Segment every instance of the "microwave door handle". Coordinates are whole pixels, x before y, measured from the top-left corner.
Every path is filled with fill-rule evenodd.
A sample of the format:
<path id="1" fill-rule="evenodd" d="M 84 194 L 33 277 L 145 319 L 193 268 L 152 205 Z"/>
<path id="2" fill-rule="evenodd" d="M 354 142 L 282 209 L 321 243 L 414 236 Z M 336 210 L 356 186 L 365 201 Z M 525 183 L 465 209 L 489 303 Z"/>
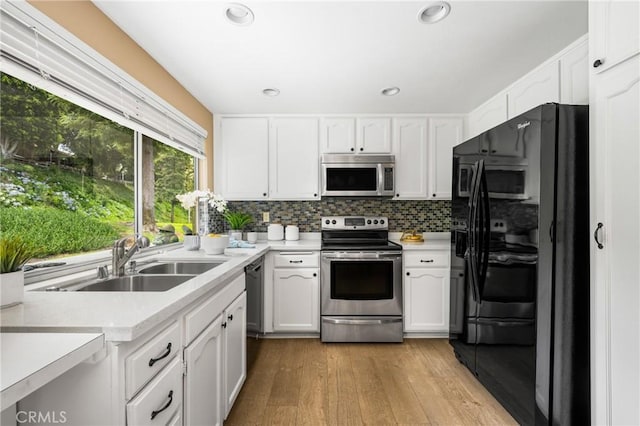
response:
<path id="1" fill-rule="evenodd" d="M 382 164 L 378 162 L 377 167 L 377 176 L 378 180 L 377 185 L 377 189 L 376 191 L 378 195 L 383 195 L 384 185 L 384 168 Z"/>

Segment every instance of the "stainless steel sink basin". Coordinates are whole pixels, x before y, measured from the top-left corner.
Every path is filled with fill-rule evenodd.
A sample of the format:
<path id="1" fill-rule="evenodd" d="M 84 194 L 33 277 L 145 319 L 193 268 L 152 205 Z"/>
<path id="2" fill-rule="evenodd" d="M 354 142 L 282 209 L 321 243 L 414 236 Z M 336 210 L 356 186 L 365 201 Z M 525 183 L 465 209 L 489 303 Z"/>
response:
<path id="1" fill-rule="evenodd" d="M 76 291 L 93 291 L 116 292 L 163 292 L 179 285 L 192 278 L 195 275 L 134 275 L 128 276 L 116 277 L 99 281 L 77 289 Z"/>
<path id="2" fill-rule="evenodd" d="M 198 275 L 216 267 L 222 264 L 222 262 L 169 262 L 165 263 L 161 263 L 141 268 L 138 272 L 140 274 L 183 274 Z"/>

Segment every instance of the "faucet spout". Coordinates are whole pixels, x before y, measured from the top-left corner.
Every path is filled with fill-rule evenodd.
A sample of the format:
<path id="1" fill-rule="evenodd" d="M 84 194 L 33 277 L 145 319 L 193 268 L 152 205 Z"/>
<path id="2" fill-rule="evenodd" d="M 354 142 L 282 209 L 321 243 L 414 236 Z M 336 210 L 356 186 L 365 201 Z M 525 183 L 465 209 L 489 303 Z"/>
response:
<path id="1" fill-rule="evenodd" d="M 114 276 L 123 276 L 125 273 L 125 265 L 129 260 L 140 248 L 144 248 L 149 246 L 149 241 L 148 237 L 140 236 L 129 249 L 125 249 L 125 244 L 130 237 L 121 238 L 115 242 L 112 251 L 112 272 Z"/>

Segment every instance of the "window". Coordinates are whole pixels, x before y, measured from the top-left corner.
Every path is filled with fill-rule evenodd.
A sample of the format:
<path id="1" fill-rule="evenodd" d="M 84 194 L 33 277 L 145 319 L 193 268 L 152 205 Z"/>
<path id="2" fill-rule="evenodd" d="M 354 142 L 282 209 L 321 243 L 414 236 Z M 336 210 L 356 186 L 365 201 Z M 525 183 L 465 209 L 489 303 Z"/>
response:
<path id="1" fill-rule="evenodd" d="M 190 223 L 189 215 L 175 199 L 175 195 L 194 189 L 194 157 L 150 138 L 137 136 L 134 131 L 2 72 L 0 94 L 0 224 L 3 236 L 18 235 L 36 249 L 38 259 L 66 256 L 111 248 L 115 239 L 135 234 L 135 223 L 144 223 L 144 233 L 152 239 L 160 227 L 173 226 L 182 234 L 182 225 Z M 142 211 L 136 211 L 135 176 L 143 176 L 143 206 Z M 142 170 L 136 170 L 136 140 L 142 140 Z M 136 220 L 143 214 L 143 221 Z"/>

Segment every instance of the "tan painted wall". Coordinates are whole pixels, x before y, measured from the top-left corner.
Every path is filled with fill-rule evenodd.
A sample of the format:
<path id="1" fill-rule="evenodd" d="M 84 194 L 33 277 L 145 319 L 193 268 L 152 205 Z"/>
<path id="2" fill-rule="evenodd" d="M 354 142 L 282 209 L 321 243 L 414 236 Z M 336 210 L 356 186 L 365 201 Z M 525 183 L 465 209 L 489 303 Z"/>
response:
<path id="1" fill-rule="evenodd" d="M 161 66 L 136 43 L 93 4 L 87 0 L 28 0 L 30 4 L 37 8 L 126 72 L 201 126 L 208 132 L 205 148 L 207 159 L 200 162 L 200 187 L 213 188 L 213 115 Z"/>

